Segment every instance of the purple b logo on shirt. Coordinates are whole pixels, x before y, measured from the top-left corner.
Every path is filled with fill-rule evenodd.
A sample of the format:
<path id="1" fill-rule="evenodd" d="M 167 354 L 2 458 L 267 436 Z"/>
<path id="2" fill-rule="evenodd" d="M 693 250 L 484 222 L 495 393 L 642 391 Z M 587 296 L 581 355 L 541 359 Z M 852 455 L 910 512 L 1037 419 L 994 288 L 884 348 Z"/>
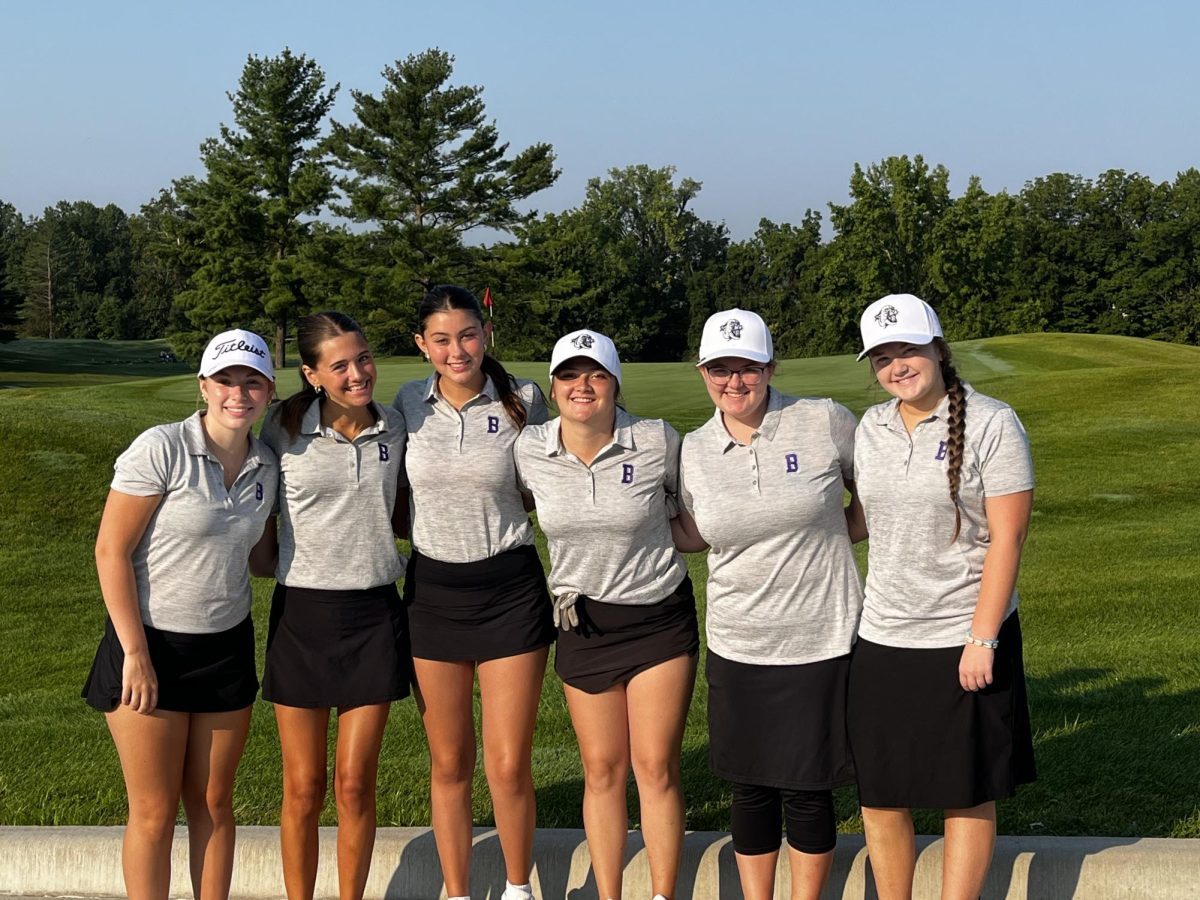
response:
<path id="1" fill-rule="evenodd" d="M 943 440 L 939 442 L 939 445 L 934 458 L 939 461 L 944 460 L 947 454 L 947 441 Z"/>
<path id="2" fill-rule="evenodd" d="M 379 444 L 379 458 L 381 462 L 385 462 L 389 461 L 389 449 L 387 445 L 383 444 Z"/>
<path id="3" fill-rule="evenodd" d="M 256 501 L 262 501 L 264 495 L 263 486 L 261 482 L 256 482 L 255 493 L 255 497 Z"/>
<path id="4" fill-rule="evenodd" d="M 634 479 L 634 466 L 631 464 L 623 464 L 622 469 L 622 475 L 621 484 L 632 484 Z"/>
<path id="5" fill-rule="evenodd" d="M 488 433 L 498 433 L 499 427 L 499 417 L 490 415 L 487 417 L 488 423 L 488 427 L 487 429 Z"/>
<path id="6" fill-rule="evenodd" d="M 793 473 L 798 471 L 798 457 L 796 453 L 789 453 L 785 455 L 786 468 L 786 472 Z"/>

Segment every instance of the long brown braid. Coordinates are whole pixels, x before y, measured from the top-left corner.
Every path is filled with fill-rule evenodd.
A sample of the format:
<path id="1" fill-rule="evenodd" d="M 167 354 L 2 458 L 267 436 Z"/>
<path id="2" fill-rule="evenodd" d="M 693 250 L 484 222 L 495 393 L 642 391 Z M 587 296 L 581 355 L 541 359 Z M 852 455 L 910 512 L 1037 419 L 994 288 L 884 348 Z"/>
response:
<path id="1" fill-rule="evenodd" d="M 955 509 L 955 526 L 952 543 L 958 538 L 961 528 L 961 513 L 959 501 L 964 444 L 965 420 L 967 405 L 964 388 L 953 364 L 949 347 L 942 339 L 936 337 L 935 342 L 940 354 L 940 371 L 949 397 L 947 427 L 947 454 L 948 466 L 947 470 L 950 497 Z"/>

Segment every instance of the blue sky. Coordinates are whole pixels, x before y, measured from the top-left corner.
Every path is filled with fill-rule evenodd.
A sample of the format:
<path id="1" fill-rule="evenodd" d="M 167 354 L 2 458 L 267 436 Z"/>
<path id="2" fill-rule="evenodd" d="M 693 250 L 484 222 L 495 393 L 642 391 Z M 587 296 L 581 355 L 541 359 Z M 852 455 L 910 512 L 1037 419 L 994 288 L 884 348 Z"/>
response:
<path id="1" fill-rule="evenodd" d="M 286 46 L 314 58 L 341 88 L 334 118 L 352 119 L 349 88 L 376 92 L 384 65 L 434 45 L 456 55 L 455 83 L 483 85 L 488 111 L 514 149 L 542 139 L 554 145 L 562 172 L 558 185 L 533 199 L 536 209 L 559 210 L 580 204 L 588 178 L 631 164 L 670 165 L 705 185 L 693 208 L 706 218 L 725 221 L 738 239 L 752 233 L 760 217 L 797 222 L 806 210 L 844 201 L 851 167 L 895 154 L 918 154 L 948 167 L 956 194 L 975 173 L 989 191 L 1018 190 L 1029 179 L 1060 170 L 1091 177 L 1116 167 L 1164 180 L 1200 162 L 1200 53 L 1200 6 L 1186 2 L 976 2 L 639 2 L 303 2 L 68 2 L 5 4 L 0 16 L 0 197 L 28 216 L 61 199 L 116 203 L 130 212 L 182 174 L 199 173 L 198 145 L 232 117 L 228 98 L 248 54 L 271 55 Z"/>

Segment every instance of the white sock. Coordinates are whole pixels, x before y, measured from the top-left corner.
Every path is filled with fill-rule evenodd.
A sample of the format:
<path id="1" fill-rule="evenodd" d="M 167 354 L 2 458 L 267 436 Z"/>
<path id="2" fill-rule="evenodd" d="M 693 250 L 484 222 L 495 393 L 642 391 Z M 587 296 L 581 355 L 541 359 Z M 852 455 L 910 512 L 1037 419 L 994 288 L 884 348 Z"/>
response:
<path id="1" fill-rule="evenodd" d="M 516 885 L 506 879 L 505 897 L 511 900 L 516 900 L 517 895 L 532 898 L 532 888 L 530 883 L 526 883 L 521 885 Z"/>
<path id="2" fill-rule="evenodd" d="M 470 900 L 469 895 L 465 895 L 460 897 L 448 897 L 447 900 Z"/>

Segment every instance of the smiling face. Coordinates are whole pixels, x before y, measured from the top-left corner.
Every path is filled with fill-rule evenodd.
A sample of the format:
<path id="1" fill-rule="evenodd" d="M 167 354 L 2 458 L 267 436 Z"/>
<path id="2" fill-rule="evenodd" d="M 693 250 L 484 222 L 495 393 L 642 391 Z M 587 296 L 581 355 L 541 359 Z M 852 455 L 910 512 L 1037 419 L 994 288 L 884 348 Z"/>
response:
<path id="1" fill-rule="evenodd" d="M 758 363 L 738 357 L 723 357 L 712 360 L 699 368 L 712 402 L 723 414 L 741 421 L 748 421 L 761 416 L 767 401 L 769 384 L 774 371 L 774 365 Z M 748 384 L 747 379 L 756 383 Z"/>
<path id="2" fill-rule="evenodd" d="M 209 426 L 218 425 L 232 431 L 247 430 L 257 421 L 268 405 L 274 392 L 274 382 L 256 369 L 246 366 L 230 366 L 207 377 L 200 377 L 200 390 L 207 407 L 207 422 Z"/>
<path id="3" fill-rule="evenodd" d="M 551 398 L 557 406 L 563 418 L 574 422 L 613 425 L 619 386 L 616 378 L 602 366 L 593 360 L 581 356 L 566 361 L 557 368 L 551 378 Z"/>
<path id="4" fill-rule="evenodd" d="M 900 400 L 903 405 L 922 411 L 932 410 L 947 392 L 939 364 L 943 355 L 935 342 L 919 345 L 902 342 L 892 342 L 872 348 L 867 355 L 879 384 L 890 394 Z"/>
<path id="5" fill-rule="evenodd" d="M 425 319 L 423 332 L 413 335 L 417 346 L 429 359 L 439 377 L 474 393 L 481 391 L 485 381 L 482 366 L 491 325 L 482 322 L 470 309 L 449 309 L 431 314 Z"/>
<path id="6" fill-rule="evenodd" d="M 310 383 L 326 394 L 329 401 L 350 412 L 370 406 L 377 375 L 375 363 L 368 344 L 360 331 L 342 333 L 322 341 L 319 346 L 317 364 L 315 368 L 306 365 L 302 366 L 303 373 Z"/>

